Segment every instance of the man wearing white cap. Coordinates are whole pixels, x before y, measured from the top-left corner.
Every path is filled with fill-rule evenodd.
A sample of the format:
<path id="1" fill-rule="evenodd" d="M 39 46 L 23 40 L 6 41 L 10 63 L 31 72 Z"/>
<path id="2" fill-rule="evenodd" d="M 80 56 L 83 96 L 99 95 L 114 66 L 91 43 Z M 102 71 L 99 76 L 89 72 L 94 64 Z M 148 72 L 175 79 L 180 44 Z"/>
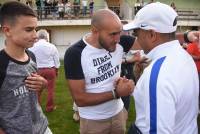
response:
<path id="1" fill-rule="evenodd" d="M 134 21 L 124 26 L 124 30 L 129 30 L 134 29 L 137 37 L 137 40 L 147 55 L 152 61 L 149 66 L 145 69 L 136 86 L 133 95 L 135 100 L 136 114 L 136 122 L 130 127 L 129 133 L 144 134 L 197 134 L 198 132 L 197 122 L 198 110 L 198 97 L 199 93 L 198 82 L 198 74 L 194 62 L 191 57 L 181 46 L 178 40 L 175 39 L 175 33 L 177 26 L 177 13 L 169 6 L 158 2 L 147 5 L 137 13 Z"/>

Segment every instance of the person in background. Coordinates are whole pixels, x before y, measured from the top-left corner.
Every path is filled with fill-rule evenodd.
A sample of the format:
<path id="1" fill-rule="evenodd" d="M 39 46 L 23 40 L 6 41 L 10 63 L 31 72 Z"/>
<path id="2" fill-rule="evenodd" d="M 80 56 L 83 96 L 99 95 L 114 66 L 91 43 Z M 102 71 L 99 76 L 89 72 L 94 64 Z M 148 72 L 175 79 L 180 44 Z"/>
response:
<path id="1" fill-rule="evenodd" d="M 37 13 L 38 19 L 42 19 L 42 6 L 40 5 L 42 5 L 40 0 L 36 0 L 35 3 L 37 7 Z"/>
<path id="2" fill-rule="evenodd" d="M 94 1 L 92 0 L 90 0 L 89 6 L 90 10 L 90 17 L 92 17 L 94 8 Z"/>
<path id="3" fill-rule="evenodd" d="M 68 0 L 65 5 L 65 13 L 66 13 L 68 18 L 71 18 L 71 13 L 72 5 L 70 1 L 71 0 Z"/>
<path id="4" fill-rule="evenodd" d="M 176 12 L 177 10 L 176 6 L 174 2 L 173 1 L 170 5 Z"/>
<path id="5" fill-rule="evenodd" d="M 200 46 L 199 42 L 192 42 L 188 44 L 186 49 L 187 51 L 192 57 L 195 62 L 198 72 L 199 80 L 200 80 Z M 200 87 L 200 82 L 199 83 L 199 89 Z M 200 96 L 199 98 L 199 103 L 200 101 Z M 200 108 L 200 105 L 199 106 Z"/>
<path id="6" fill-rule="evenodd" d="M 56 19 L 57 18 L 57 14 L 58 6 L 57 8 L 58 2 L 57 0 L 53 0 L 52 2 L 51 9 L 53 19 Z"/>
<path id="7" fill-rule="evenodd" d="M 83 38 L 66 50 L 64 58 L 64 62 L 65 74 L 69 87 L 73 99 L 78 106 L 79 113 L 80 117 L 80 134 L 124 134 L 126 129 L 127 112 L 124 108 L 123 103 L 120 97 L 129 95 L 133 92 L 134 82 L 120 76 L 121 65 L 122 61 L 123 49 L 118 43 L 120 39 L 120 33 L 122 29 L 121 21 L 117 15 L 112 11 L 108 9 L 101 9 L 96 12 L 92 17 L 91 22 L 91 33 L 87 34 Z"/>
<path id="8" fill-rule="evenodd" d="M 80 0 L 74 0 L 73 4 L 74 12 L 74 16 L 77 18 L 79 18 L 80 6 Z"/>
<path id="9" fill-rule="evenodd" d="M 148 4 L 150 4 L 154 2 L 154 0 L 150 0 Z"/>
<path id="10" fill-rule="evenodd" d="M 142 57 L 140 53 L 140 50 L 134 51 L 133 47 L 134 45 L 138 45 L 136 41 L 135 42 L 136 38 L 133 36 L 124 34 L 120 36 L 120 41 L 119 43 L 123 48 L 124 55 L 123 56 L 121 68 L 121 72 L 120 76 L 122 77 L 124 76 L 128 79 L 132 79 L 136 84 L 136 81 L 135 76 L 133 71 L 134 65 L 137 62 L 141 62 L 146 60 L 146 58 Z M 124 104 L 125 109 L 126 107 L 127 112 L 129 111 L 130 99 L 130 95 L 122 97 L 121 98 Z"/>
<path id="11" fill-rule="evenodd" d="M 82 0 L 82 12 L 83 16 L 86 16 L 87 12 L 87 0 Z"/>
<path id="12" fill-rule="evenodd" d="M 134 9 L 135 13 L 134 11 L 135 15 L 142 7 L 141 2 L 140 4 L 140 0 L 137 0 L 135 3 L 134 7 L 135 11 Z"/>
<path id="13" fill-rule="evenodd" d="M 33 53 L 26 49 L 32 47 L 37 38 L 36 32 L 37 22 L 37 16 L 33 10 L 28 6 L 24 4 L 17 1 L 11 1 L 3 4 L 0 10 L 0 22 L 2 31 L 5 36 L 5 48 L 0 51 L 0 62 L 1 60 L 0 69 L 0 134 L 52 134 L 51 130 L 48 127 L 48 123 L 47 119 L 43 113 L 41 108 L 38 102 L 36 92 L 40 90 L 46 86 L 47 82 L 44 78 L 37 74 L 37 70 L 36 59 Z"/>
<path id="14" fill-rule="evenodd" d="M 58 6 L 58 10 L 59 18 L 62 19 L 64 18 L 64 10 L 65 8 L 63 3 L 62 0 L 59 0 L 57 6 Z"/>
<path id="15" fill-rule="evenodd" d="M 35 54 L 37 63 L 38 70 L 38 74 L 39 74 L 45 78 L 48 82 L 47 87 L 47 99 L 46 108 L 46 112 L 51 112 L 56 109 L 56 107 L 54 103 L 54 96 L 55 90 L 56 78 L 58 74 L 58 69 L 60 65 L 59 56 L 58 50 L 57 49 L 54 44 L 50 43 L 49 42 L 49 33 L 44 29 L 40 29 L 37 33 L 38 38 L 39 40 L 35 43 L 33 47 L 29 48 L 29 50 L 33 52 Z M 38 99 L 41 105 L 41 95 L 43 90 L 39 90 L 41 91 L 38 91 Z"/>
<path id="16" fill-rule="evenodd" d="M 135 102 L 136 116 L 136 120 L 129 130 L 129 134 L 141 133 L 145 134 L 149 133 L 170 134 L 168 133 L 179 134 L 197 134 L 198 132 L 197 122 L 198 110 L 198 101 L 199 89 L 198 74 L 193 60 L 189 54 L 183 49 L 179 42 L 175 37 L 175 33 L 177 28 L 177 13 L 168 5 L 158 2 L 145 5 L 136 15 L 134 21 L 124 26 L 124 30 L 134 30 L 136 34 L 137 40 L 144 51 L 148 58 L 152 60 L 150 64 L 145 68 L 136 85 L 133 94 Z"/>

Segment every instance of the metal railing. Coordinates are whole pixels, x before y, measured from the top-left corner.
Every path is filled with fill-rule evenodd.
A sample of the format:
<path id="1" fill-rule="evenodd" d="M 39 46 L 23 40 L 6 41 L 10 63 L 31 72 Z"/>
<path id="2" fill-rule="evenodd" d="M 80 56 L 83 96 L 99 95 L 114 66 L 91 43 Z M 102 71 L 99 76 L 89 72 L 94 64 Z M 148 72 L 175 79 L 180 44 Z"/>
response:
<path id="1" fill-rule="evenodd" d="M 80 19 L 91 18 L 90 10 L 88 6 L 86 10 L 85 9 L 85 14 L 83 8 L 84 7 L 75 5 L 68 9 L 66 11 L 65 7 L 61 14 L 58 10 L 59 7 L 53 7 L 55 8 L 50 7 L 46 7 L 40 8 L 35 9 L 38 15 L 38 19 L 41 20 L 52 20 L 69 19 Z M 181 8 L 176 10 L 179 16 L 178 19 L 183 20 L 200 20 L 200 9 L 193 9 Z M 120 17 L 120 6 L 109 6 L 109 9 L 113 10 L 121 19 L 124 19 Z M 102 6 L 95 6 L 93 10 L 93 12 L 97 9 L 106 8 Z M 135 10 L 134 6 L 133 9 L 134 10 Z"/>

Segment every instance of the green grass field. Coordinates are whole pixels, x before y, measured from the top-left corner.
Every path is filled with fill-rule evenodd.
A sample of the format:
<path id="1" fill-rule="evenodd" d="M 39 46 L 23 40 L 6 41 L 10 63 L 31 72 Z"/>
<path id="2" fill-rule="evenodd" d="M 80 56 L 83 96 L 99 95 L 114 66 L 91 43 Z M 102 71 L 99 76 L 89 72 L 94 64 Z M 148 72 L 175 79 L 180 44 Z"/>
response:
<path id="1" fill-rule="evenodd" d="M 54 134 L 79 134 L 79 123 L 73 121 L 72 115 L 73 115 L 72 105 L 73 103 L 68 87 L 65 80 L 64 73 L 63 62 L 59 70 L 59 75 L 57 81 L 57 85 L 55 93 L 55 103 L 57 107 L 58 108 L 54 111 L 50 113 L 45 113 L 49 121 L 49 126 Z M 135 120 L 135 115 L 133 99 L 131 101 L 131 106 L 129 114 L 129 118 L 128 120 L 127 127 L 130 126 L 130 123 Z M 46 92 L 43 92 L 43 102 L 42 104 L 43 110 L 45 106 Z M 200 122 L 200 119 L 197 121 Z"/>
<path id="2" fill-rule="evenodd" d="M 49 122 L 49 126 L 54 134 L 79 134 L 79 123 L 73 121 L 72 115 L 73 115 L 72 105 L 73 103 L 69 90 L 67 84 L 65 80 L 64 73 L 63 65 L 62 64 L 59 70 L 59 75 L 57 81 L 55 95 L 55 103 L 57 107 L 58 108 L 54 111 L 50 113 L 46 113 L 44 109 L 45 109 L 46 95 L 46 91 L 43 91 L 43 94 L 42 107 L 46 116 L 47 116 Z M 131 108 L 129 116 L 129 122 L 127 125 L 128 127 L 132 120 L 133 121 L 135 117 L 133 109 L 133 103 L 131 103 Z"/>

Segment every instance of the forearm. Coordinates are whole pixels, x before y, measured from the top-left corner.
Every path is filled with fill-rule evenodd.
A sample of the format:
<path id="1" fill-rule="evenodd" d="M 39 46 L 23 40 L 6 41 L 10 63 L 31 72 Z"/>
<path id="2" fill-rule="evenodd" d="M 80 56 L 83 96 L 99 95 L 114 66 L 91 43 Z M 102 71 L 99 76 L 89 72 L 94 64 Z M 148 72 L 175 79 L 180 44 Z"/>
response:
<path id="1" fill-rule="evenodd" d="M 189 32 L 180 33 L 176 33 L 176 39 L 179 40 L 180 43 L 182 44 L 183 43 L 196 42 L 200 40 L 199 37 L 200 39 L 200 31 L 187 31 Z"/>
<path id="2" fill-rule="evenodd" d="M 1 127 L 0 130 L 0 134 L 5 134 L 5 133 Z"/>
<path id="3" fill-rule="evenodd" d="M 73 98 L 76 103 L 79 107 L 90 106 L 101 104 L 114 99 L 112 92 L 113 91 L 107 91 L 109 92 L 97 93 L 82 93 L 81 95 L 77 95 L 76 97 L 76 94 Z"/>
<path id="4" fill-rule="evenodd" d="M 74 100 L 79 107 L 90 106 L 101 104 L 114 99 L 117 99 L 118 97 L 130 95 L 131 94 L 133 90 L 134 84 L 132 80 L 129 80 L 124 78 L 120 78 L 116 83 L 118 83 L 115 85 L 116 89 L 115 88 L 116 92 L 114 92 L 114 88 L 113 86 L 113 89 L 106 89 L 108 90 L 104 92 L 92 93 L 88 93 L 85 88 L 85 80 L 68 80 L 68 83 L 70 91 Z M 95 92 L 99 90 L 97 89 L 96 89 Z"/>

